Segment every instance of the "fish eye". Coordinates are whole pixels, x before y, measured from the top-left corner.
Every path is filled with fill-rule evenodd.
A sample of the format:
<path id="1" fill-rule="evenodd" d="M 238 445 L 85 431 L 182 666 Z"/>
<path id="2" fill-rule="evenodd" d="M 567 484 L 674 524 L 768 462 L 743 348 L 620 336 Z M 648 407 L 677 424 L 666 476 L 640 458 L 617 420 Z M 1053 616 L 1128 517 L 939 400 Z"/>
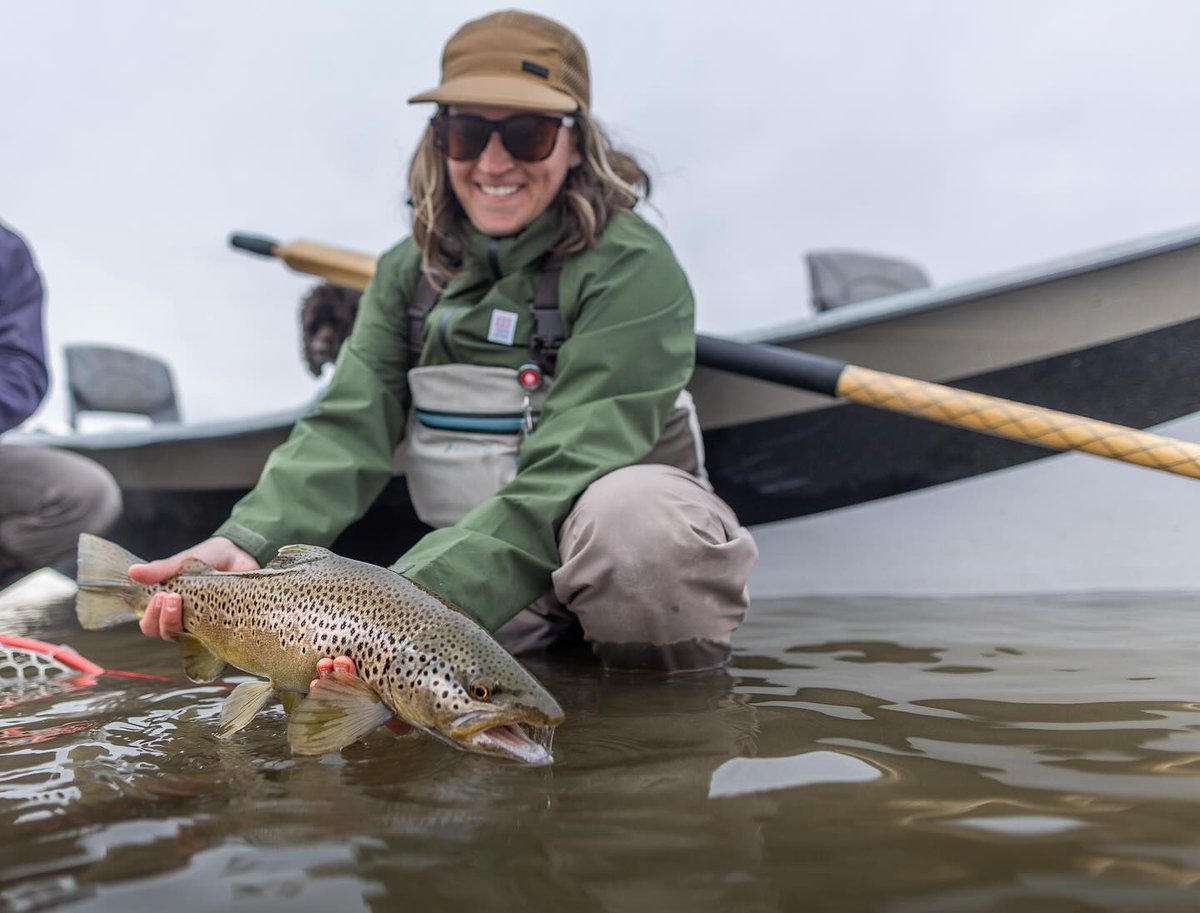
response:
<path id="1" fill-rule="evenodd" d="M 491 696 L 491 690 L 485 681 L 477 680 L 470 684 L 468 691 L 472 698 L 478 701 L 485 702 L 490 700 Z"/>

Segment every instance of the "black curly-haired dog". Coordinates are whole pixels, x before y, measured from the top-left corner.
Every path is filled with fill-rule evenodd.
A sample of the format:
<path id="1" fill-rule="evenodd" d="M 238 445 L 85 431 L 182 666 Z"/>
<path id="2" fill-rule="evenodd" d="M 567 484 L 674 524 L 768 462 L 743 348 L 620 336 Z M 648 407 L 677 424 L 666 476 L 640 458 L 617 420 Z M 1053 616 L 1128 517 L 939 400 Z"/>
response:
<path id="1" fill-rule="evenodd" d="M 312 289 L 301 301 L 301 317 L 303 357 L 311 373 L 315 376 L 319 375 L 324 364 L 334 362 L 342 344 L 350 334 L 355 320 L 361 293 L 352 289 L 327 283 L 323 283 Z"/>

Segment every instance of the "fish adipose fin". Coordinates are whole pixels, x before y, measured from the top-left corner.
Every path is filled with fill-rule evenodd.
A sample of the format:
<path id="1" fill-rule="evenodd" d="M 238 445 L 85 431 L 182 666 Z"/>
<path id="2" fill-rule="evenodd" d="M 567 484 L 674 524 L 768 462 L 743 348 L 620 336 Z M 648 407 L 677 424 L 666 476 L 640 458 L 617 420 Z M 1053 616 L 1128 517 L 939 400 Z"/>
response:
<path id="1" fill-rule="evenodd" d="M 298 544 L 281 547 L 277 554 L 265 567 L 276 569 L 286 568 L 334 556 L 330 550 L 322 547 Z"/>
<path id="2" fill-rule="evenodd" d="M 76 601 L 77 617 L 82 627 L 88 630 L 96 630 L 138 619 L 144 593 L 143 588 L 132 582 L 127 575 L 131 564 L 140 563 L 141 559 L 117 545 L 102 538 L 88 534 L 81 534 L 78 543 L 78 581 L 80 589 Z"/>
<path id="3" fill-rule="evenodd" d="M 222 706 L 218 736 L 222 738 L 228 738 L 248 725 L 263 707 L 274 692 L 274 685 L 268 681 L 251 681 L 240 683 L 226 699 Z"/>
<path id="4" fill-rule="evenodd" d="M 190 634 L 185 633 L 178 636 L 179 651 L 185 674 L 192 682 L 209 682 L 219 678 L 227 662 L 212 653 L 199 639 Z"/>
<path id="5" fill-rule="evenodd" d="M 291 716 L 288 723 L 288 741 L 294 753 L 305 755 L 318 755 L 336 751 L 365 736 L 388 721 L 393 714 L 373 689 L 358 677 L 335 671 L 314 688 Z"/>

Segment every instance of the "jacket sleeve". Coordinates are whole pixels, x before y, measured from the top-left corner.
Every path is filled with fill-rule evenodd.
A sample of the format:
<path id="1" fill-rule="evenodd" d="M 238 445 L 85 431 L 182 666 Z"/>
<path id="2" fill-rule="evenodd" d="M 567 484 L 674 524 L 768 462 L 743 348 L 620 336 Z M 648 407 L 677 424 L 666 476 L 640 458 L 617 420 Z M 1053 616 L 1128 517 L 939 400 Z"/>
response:
<path id="1" fill-rule="evenodd" d="M 582 276 L 564 270 L 561 297 L 570 335 L 559 352 L 558 369 L 538 427 L 523 447 L 516 479 L 453 526 L 427 534 L 393 568 L 495 629 L 551 587 L 551 573 L 560 565 L 556 533 L 576 499 L 593 481 L 614 470 L 640 461 L 653 447 L 677 396 L 692 376 L 695 347 L 693 298 L 686 279 L 668 246 L 650 229 L 629 243 L 596 251 Z M 568 314 L 566 304 L 574 292 L 579 304 Z"/>
<path id="2" fill-rule="evenodd" d="M 31 253 L 20 237 L 0 226 L 0 433 L 10 430 L 32 415 L 45 395 L 49 380 L 45 357 L 43 322 L 44 289 Z"/>
<path id="3" fill-rule="evenodd" d="M 339 354 L 332 380 L 312 413 L 297 423 L 287 441 L 271 453 L 257 485 L 235 507 L 231 516 L 214 534 L 227 537 L 264 564 L 284 545 L 295 543 L 330 545 L 343 529 L 365 512 L 390 479 L 394 450 L 403 436 L 407 397 L 407 289 L 405 263 L 411 260 L 404 243 L 381 258 L 376 273 L 362 297 L 352 333 Z"/>

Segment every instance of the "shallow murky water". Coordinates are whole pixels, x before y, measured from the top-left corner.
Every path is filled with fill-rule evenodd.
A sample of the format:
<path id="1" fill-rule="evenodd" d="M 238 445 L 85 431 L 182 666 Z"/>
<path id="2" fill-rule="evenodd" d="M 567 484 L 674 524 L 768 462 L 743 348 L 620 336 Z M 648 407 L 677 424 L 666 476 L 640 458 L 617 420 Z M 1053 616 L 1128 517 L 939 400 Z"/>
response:
<path id="1" fill-rule="evenodd" d="M 757 603 L 728 673 L 669 678 L 607 674 L 580 658 L 531 663 L 568 712 L 550 769 L 533 769 L 459 753 L 430 741 L 379 733 L 336 758 L 292 759 L 278 710 L 226 743 L 213 735 L 225 687 L 103 678 L 77 689 L 0 690 L 0 910 L 356 910 L 755 911 L 1167 911 L 1200 909 L 1200 599 L 1200 595 L 949 600 L 831 599 Z M 173 647 L 143 640 L 133 629 L 84 634 L 60 605 L 0 618 L 0 630 L 71 645 L 106 667 L 179 676 Z"/>

